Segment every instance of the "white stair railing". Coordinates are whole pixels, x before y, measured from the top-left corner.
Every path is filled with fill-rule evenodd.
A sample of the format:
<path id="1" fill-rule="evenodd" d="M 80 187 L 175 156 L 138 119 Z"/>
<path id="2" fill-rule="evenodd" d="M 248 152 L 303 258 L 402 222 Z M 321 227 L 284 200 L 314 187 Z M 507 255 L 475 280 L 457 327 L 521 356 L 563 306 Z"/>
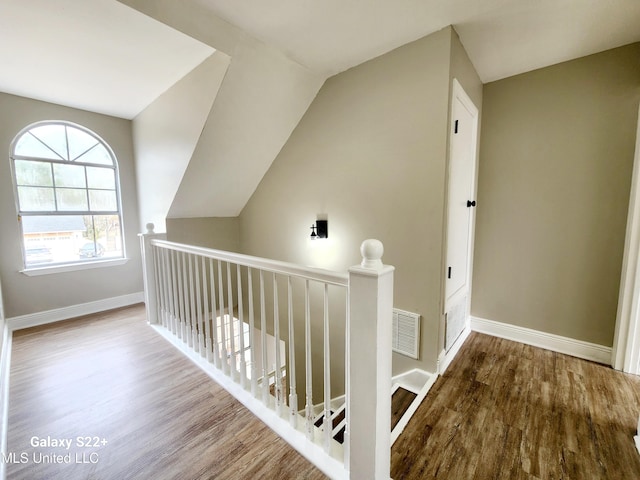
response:
<path id="1" fill-rule="evenodd" d="M 287 441 L 332 478 L 371 479 L 389 479 L 390 451 L 391 330 L 393 296 L 393 267 L 381 265 L 382 245 L 378 240 L 366 240 L 361 247 L 363 262 L 344 274 L 223 251 L 169 242 L 149 224 L 147 233 L 140 235 L 144 270 L 145 298 L 148 322 L 189 356 Z M 335 441 L 331 405 L 332 393 L 345 395 L 344 444 Z M 323 403 L 324 414 L 322 428 L 314 426 L 314 374 L 323 388 L 316 393 Z M 305 387 L 303 405 L 298 404 L 297 379 Z M 340 338 L 345 351 L 337 358 L 334 345 Z M 345 365 L 344 375 L 335 375 L 335 366 Z M 304 359 L 304 369 L 296 368 L 296 358 Z M 272 371 L 275 376 L 272 393 L 269 376 Z"/>

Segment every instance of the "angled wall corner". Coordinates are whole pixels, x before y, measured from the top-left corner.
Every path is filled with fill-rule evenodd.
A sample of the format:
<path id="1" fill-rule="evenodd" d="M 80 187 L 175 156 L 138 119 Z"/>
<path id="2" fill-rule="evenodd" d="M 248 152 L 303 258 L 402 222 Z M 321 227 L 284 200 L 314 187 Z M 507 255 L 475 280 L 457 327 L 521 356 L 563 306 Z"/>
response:
<path id="1" fill-rule="evenodd" d="M 228 67 L 231 58 L 221 52 L 217 51 L 162 95 L 133 120 L 133 137 L 136 160 L 136 174 L 141 227 L 150 222 L 154 223 L 157 231 L 165 231 L 165 219 L 195 149 Z"/>
<path id="2" fill-rule="evenodd" d="M 246 40 L 236 48 L 228 70 L 193 156 L 169 211 L 169 216 L 174 218 L 197 217 L 233 217 L 238 216 L 315 97 L 325 79 L 285 57 L 278 51 L 254 40 Z"/>

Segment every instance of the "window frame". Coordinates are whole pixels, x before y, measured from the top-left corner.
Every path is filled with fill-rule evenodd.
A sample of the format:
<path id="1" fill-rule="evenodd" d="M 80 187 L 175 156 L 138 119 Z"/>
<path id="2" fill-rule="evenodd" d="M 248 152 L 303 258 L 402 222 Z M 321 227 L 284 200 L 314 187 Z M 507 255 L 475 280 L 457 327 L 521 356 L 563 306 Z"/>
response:
<path id="1" fill-rule="evenodd" d="M 111 147 L 100 135 L 86 127 L 66 120 L 46 120 L 32 123 L 21 129 L 15 136 L 10 144 L 10 164 L 16 213 L 20 231 L 20 240 L 23 268 L 21 272 L 30 276 L 81 270 L 125 264 L 128 260 L 126 253 L 126 247 L 124 229 L 124 214 L 122 206 L 119 167 L 116 155 Z M 75 216 L 80 217 L 117 216 L 119 220 L 119 232 L 121 248 L 121 256 L 106 259 L 98 257 L 78 260 L 61 261 L 57 263 L 28 265 L 27 263 L 24 227 L 22 219 L 27 216 Z M 22 211 L 19 196 L 16 161 L 35 161 L 50 165 L 52 172 L 52 185 L 54 204 L 57 209 L 57 191 L 67 188 L 79 188 L 77 187 L 56 187 L 53 172 L 56 164 L 61 165 L 74 165 L 84 167 L 85 185 L 82 189 L 87 195 L 87 210 L 36 210 Z M 66 127 L 78 130 L 92 137 L 97 143 L 76 157 L 77 160 L 54 159 L 16 154 L 16 148 L 21 139 L 31 131 L 39 127 L 48 125 L 59 125 L 65 127 L 65 140 L 67 147 L 67 157 L 69 157 L 69 135 Z M 91 210 L 89 195 L 90 190 L 113 190 L 109 189 L 90 188 L 87 179 L 87 167 L 108 169 L 113 171 L 114 179 L 114 190 L 116 205 L 116 210 Z M 111 160 L 111 165 L 92 162 L 84 162 L 79 159 L 95 147 L 100 144 L 107 152 Z M 38 137 L 35 137 L 60 158 L 59 153 L 52 149 Z M 98 241 L 94 238 L 94 243 Z"/>

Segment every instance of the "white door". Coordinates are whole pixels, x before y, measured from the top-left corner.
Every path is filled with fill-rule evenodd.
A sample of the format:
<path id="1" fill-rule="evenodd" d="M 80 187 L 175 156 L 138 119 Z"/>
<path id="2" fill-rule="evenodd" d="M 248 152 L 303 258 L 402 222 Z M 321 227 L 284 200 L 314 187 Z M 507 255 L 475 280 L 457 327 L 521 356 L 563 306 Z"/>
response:
<path id="1" fill-rule="evenodd" d="M 448 193 L 445 293 L 444 314 L 469 294 L 470 284 L 474 213 L 476 204 L 475 193 L 476 152 L 478 119 L 478 110 L 466 94 L 455 78 L 453 82 L 452 97 Z"/>

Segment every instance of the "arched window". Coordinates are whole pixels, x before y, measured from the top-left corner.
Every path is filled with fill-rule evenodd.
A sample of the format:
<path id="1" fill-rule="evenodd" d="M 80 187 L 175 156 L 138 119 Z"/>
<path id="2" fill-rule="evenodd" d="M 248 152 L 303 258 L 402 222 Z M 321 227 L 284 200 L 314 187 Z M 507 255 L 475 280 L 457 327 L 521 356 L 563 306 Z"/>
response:
<path id="1" fill-rule="evenodd" d="M 92 262 L 124 257 L 118 171 L 116 159 L 110 147 L 94 133 L 83 127 L 66 122 L 39 122 L 24 129 L 12 142 L 11 154 L 12 168 L 18 216 L 22 230 L 25 269 L 55 265 Z"/>

